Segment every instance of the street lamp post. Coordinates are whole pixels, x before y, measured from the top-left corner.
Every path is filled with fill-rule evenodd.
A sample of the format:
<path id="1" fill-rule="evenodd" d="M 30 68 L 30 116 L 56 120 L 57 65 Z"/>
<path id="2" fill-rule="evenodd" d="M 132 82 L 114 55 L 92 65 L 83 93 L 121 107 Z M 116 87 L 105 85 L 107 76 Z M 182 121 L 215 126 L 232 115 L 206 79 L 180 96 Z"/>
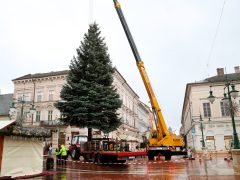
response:
<path id="1" fill-rule="evenodd" d="M 240 149 L 238 134 L 237 134 L 235 122 L 234 115 L 233 105 L 232 98 L 234 98 L 234 99 L 238 96 L 238 92 L 239 91 L 235 90 L 235 85 L 230 83 L 228 80 L 227 83 L 225 85 L 224 90 L 225 88 L 227 89 L 227 93 L 228 94 L 224 93 L 224 98 L 222 100 L 225 102 L 229 103 L 229 109 L 232 122 L 233 130 L 233 139 L 234 149 Z M 215 96 L 213 96 L 213 93 L 211 89 L 210 90 L 210 94 L 208 98 L 211 103 L 213 103 L 215 99 Z M 230 92 L 230 85 L 232 89 Z"/>
<path id="2" fill-rule="evenodd" d="M 237 134 L 235 122 L 234 116 L 233 105 L 231 97 L 231 94 L 236 93 L 237 93 L 235 89 L 235 86 L 233 85 L 231 85 L 232 89 L 232 91 L 228 90 L 231 88 L 229 88 L 230 84 L 228 82 L 227 87 L 228 96 L 229 104 L 230 112 L 232 123 L 233 129 L 234 145 L 234 149 L 240 149 L 239 143 L 239 139 Z M 237 94 L 236 95 L 232 95 L 235 99 L 237 95 Z"/>
<path id="3" fill-rule="evenodd" d="M 203 125 L 202 121 L 203 121 L 201 114 L 200 117 L 200 126 L 202 137 L 202 148 L 205 148 L 205 144 L 203 130 Z"/>
<path id="4" fill-rule="evenodd" d="M 19 119 L 17 116 L 17 118 L 18 122 L 21 127 L 23 122 L 24 116 L 23 118 L 24 112 L 23 114 L 24 107 L 24 103 L 25 105 L 26 101 L 24 101 L 24 97 L 20 100 L 16 100 L 18 101 L 16 102 L 21 104 L 20 115 Z M 10 108 L 9 113 L 10 117 L 11 117 L 15 114 L 16 110 L 15 104 L 13 101 L 12 104 Z M 33 114 L 35 113 L 36 109 L 34 108 L 34 104 L 29 104 L 32 105 L 29 112 L 31 114 L 32 118 L 32 124 L 33 122 Z"/>

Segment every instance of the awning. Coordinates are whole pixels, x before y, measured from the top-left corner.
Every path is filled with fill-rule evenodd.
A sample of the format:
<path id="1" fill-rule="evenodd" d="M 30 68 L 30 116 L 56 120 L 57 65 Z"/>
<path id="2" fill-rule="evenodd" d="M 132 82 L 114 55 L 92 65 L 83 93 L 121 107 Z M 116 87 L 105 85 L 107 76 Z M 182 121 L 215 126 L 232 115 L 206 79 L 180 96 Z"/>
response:
<path id="1" fill-rule="evenodd" d="M 127 138 L 127 142 L 139 142 L 137 138 L 131 136 Z"/>
<path id="2" fill-rule="evenodd" d="M 228 136 L 224 136 L 224 140 L 229 139 L 233 140 L 231 139 L 233 139 L 231 135 L 226 135 Z"/>
<path id="3" fill-rule="evenodd" d="M 117 136 L 123 141 L 130 142 L 139 142 L 139 139 L 136 138 L 132 136 L 124 135 L 125 134 Z"/>
<path id="4" fill-rule="evenodd" d="M 215 136 L 206 136 L 206 140 L 215 140 L 214 137 Z"/>
<path id="5" fill-rule="evenodd" d="M 0 130 L 1 130 L 15 122 L 15 120 L 0 120 Z"/>

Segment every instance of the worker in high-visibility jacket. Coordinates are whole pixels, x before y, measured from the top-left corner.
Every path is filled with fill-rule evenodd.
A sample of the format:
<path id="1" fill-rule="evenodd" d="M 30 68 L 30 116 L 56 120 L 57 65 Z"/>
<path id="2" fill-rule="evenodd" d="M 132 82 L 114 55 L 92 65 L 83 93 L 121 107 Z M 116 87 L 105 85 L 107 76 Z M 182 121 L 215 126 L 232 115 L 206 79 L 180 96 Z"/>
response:
<path id="1" fill-rule="evenodd" d="M 66 166 L 67 154 L 67 148 L 63 145 L 61 145 L 61 148 L 59 153 L 61 154 L 61 161 L 62 165 L 64 162 Z"/>
<path id="2" fill-rule="evenodd" d="M 57 164 L 61 164 L 61 155 L 60 151 L 61 147 L 61 145 L 60 143 L 56 149 L 56 160 Z"/>

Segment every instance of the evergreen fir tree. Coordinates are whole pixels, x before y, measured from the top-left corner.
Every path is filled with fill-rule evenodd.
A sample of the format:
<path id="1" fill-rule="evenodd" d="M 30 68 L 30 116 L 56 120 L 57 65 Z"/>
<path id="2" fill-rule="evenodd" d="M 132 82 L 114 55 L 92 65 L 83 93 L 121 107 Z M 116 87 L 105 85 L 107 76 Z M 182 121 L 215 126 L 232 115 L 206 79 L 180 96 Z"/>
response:
<path id="1" fill-rule="evenodd" d="M 122 103 L 117 93 L 116 88 L 112 85 L 114 69 L 111 62 L 104 39 L 100 35 L 101 33 L 96 22 L 95 24 L 90 25 L 87 33 L 85 34 L 80 46 L 77 50 L 77 57 L 73 57 L 69 67 L 71 68 L 67 77 L 67 82 L 63 87 L 60 94 L 62 101 L 57 102 L 55 105 L 60 111 L 62 115 L 60 119 L 64 123 L 82 128 L 85 127 L 98 129 L 106 133 L 116 130 L 121 124 L 121 120 L 118 116 L 117 110 L 120 108 Z"/>

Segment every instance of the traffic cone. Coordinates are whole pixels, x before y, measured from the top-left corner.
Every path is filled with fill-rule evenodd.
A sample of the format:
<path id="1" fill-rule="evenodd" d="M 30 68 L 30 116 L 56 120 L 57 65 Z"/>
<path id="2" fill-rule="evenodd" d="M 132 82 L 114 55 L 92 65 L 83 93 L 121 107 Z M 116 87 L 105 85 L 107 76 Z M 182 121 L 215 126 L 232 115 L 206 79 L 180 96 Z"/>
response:
<path id="1" fill-rule="evenodd" d="M 155 161 L 159 158 L 157 156 L 154 156 L 154 161 Z"/>
<path id="2" fill-rule="evenodd" d="M 212 160 L 212 154 L 210 152 L 210 160 Z"/>

